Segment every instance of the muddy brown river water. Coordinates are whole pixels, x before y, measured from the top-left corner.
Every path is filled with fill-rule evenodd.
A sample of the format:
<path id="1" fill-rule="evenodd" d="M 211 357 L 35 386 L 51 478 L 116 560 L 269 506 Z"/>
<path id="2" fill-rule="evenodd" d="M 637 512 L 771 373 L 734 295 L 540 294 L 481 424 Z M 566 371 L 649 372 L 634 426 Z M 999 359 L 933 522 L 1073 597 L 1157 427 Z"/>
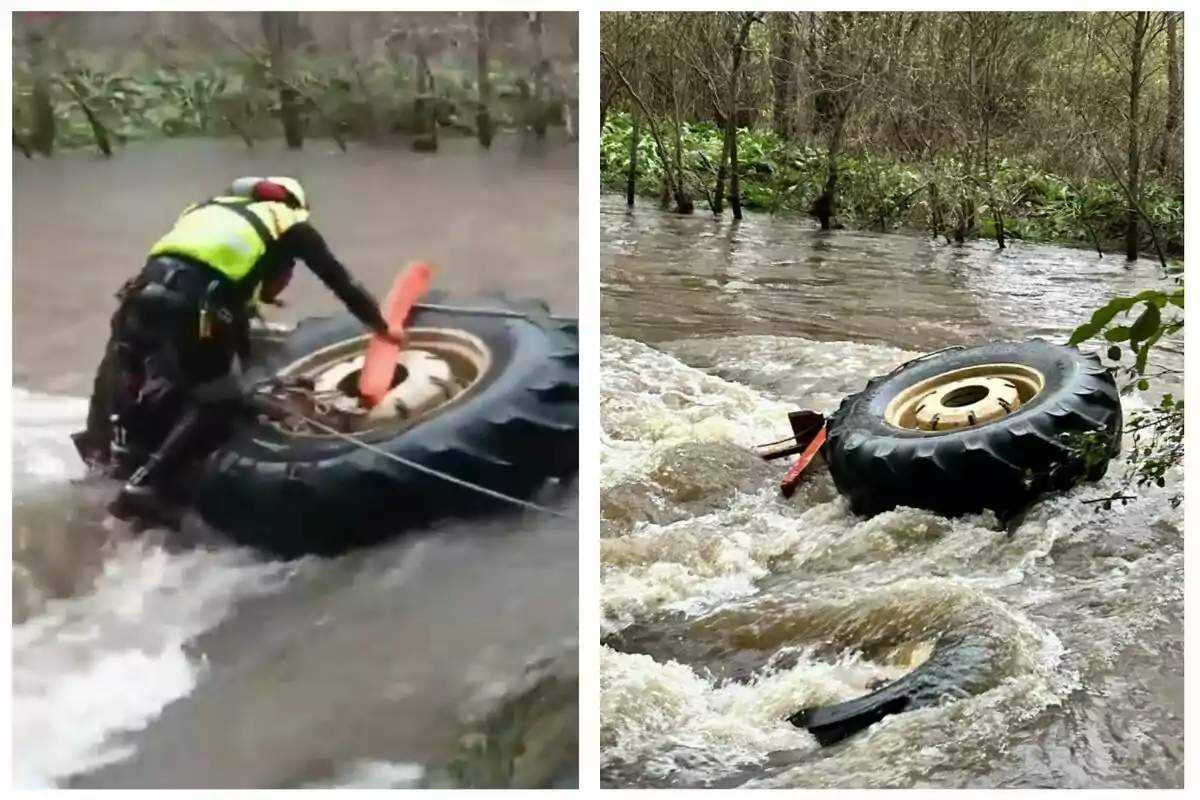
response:
<path id="1" fill-rule="evenodd" d="M 544 298 L 561 313 L 575 313 L 578 293 L 577 147 L 561 141 L 532 146 L 511 137 L 482 152 L 472 141 L 445 141 L 436 156 L 355 146 L 346 155 L 319 141 L 297 154 L 268 143 L 250 151 L 233 142 L 179 141 L 130 147 L 108 162 L 83 152 L 14 163 L 14 760 L 17 785 L 111 788 L 262 788 L 308 786 L 396 787 L 438 782 L 525 786 L 574 783 L 576 770 L 577 533 L 573 524 L 516 517 L 406 538 L 392 546 L 332 561 L 270 565 L 231 548 L 177 551 L 101 527 L 103 496 L 69 482 L 81 472 L 66 436 L 82 422 L 93 367 L 102 349 L 114 292 L 184 205 L 219 191 L 237 175 L 292 174 L 306 182 L 317 223 L 337 254 L 381 297 L 404 262 L 421 258 L 435 264 L 434 286 L 472 295 L 491 290 Z M 280 320 L 338 311 L 337 301 L 300 268 Z M 490 755 L 464 743 L 486 736 Z"/>
<path id="2" fill-rule="evenodd" d="M 1154 286 L 1159 267 L 1067 249 L 1016 244 L 999 254 L 987 242 L 953 248 L 916 236 L 814 231 L 807 223 L 752 216 L 739 226 L 702 215 L 684 219 L 643 207 L 629 214 L 619 198 L 602 197 L 602 490 L 601 767 L 604 786 L 851 788 L 1183 788 L 1183 540 L 1182 471 L 1128 505 L 1104 513 L 1085 501 L 1113 488 L 1129 467 L 1123 455 L 1102 482 L 1038 503 L 1010 535 L 986 515 L 955 520 L 903 508 L 866 521 L 852 517 L 825 474 L 816 472 L 790 501 L 780 498 L 776 485 L 786 466 L 761 462 L 747 448 L 785 437 L 789 409 L 833 410 L 842 397 L 917 354 L 947 346 L 1038 335 L 1063 341 L 1084 317 L 1114 294 Z M 824 750 L 785 719 L 799 708 L 850 699 L 908 671 L 942 633 L 978 636 L 992 643 L 985 691 L 947 704 L 893 717 L 840 746 Z M 1163 365 L 1183 369 L 1181 339 L 1159 354 Z M 1157 397 L 1125 397 L 1127 415 Z M 1181 382 L 1158 387 L 1181 396 Z"/>

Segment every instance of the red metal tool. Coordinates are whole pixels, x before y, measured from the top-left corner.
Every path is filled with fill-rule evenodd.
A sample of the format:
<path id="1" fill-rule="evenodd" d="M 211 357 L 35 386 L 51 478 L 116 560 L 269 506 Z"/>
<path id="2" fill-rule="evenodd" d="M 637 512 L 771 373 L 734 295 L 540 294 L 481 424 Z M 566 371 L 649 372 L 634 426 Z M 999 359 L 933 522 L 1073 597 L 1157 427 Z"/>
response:
<path id="1" fill-rule="evenodd" d="M 382 401 L 392 387 L 400 346 L 379 336 L 374 336 L 368 346 L 358 385 L 360 400 L 365 407 L 373 407 Z M 381 309 L 393 332 L 402 331 L 414 307 L 427 292 L 432 278 L 432 267 L 424 262 L 414 262 L 398 275 Z"/>
<path id="2" fill-rule="evenodd" d="M 823 424 L 822 426 L 801 454 L 798 459 L 781 481 L 780 488 L 784 497 L 789 498 L 794 494 L 802 479 L 804 472 L 818 453 L 826 438 L 826 430 Z"/>
<path id="3" fill-rule="evenodd" d="M 793 433 L 793 437 L 758 447 L 757 451 L 764 460 L 773 460 L 799 454 L 799 458 L 781 481 L 781 490 L 785 498 L 791 498 L 801 481 L 804 472 L 818 453 L 826 437 L 825 416 L 815 411 L 797 411 L 789 413 L 789 423 Z"/>

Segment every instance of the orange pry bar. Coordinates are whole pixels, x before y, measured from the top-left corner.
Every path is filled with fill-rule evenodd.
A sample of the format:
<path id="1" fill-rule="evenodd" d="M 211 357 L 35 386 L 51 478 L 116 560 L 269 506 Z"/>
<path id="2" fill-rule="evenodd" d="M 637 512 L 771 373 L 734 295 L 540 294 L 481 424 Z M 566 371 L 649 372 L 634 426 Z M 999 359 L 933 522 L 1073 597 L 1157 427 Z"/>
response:
<path id="1" fill-rule="evenodd" d="M 819 451 L 826 439 L 826 429 L 823 425 L 791 468 L 781 482 L 781 490 L 785 498 L 789 498 L 793 495 L 801 480 L 803 473 Z"/>
<path id="2" fill-rule="evenodd" d="M 377 406 L 391 390 L 400 346 L 377 335 L 372 337 L 367 349 L 358 384 L 360 400 L 367 407 Z M 402 331 L 414 307 L 427 292 L 432 278 L 432 267 L 424 262 L 416 262 L 407 266 L 405 270 L 397 276 L 381 309 L 391 331 L 396 332 Z"/>

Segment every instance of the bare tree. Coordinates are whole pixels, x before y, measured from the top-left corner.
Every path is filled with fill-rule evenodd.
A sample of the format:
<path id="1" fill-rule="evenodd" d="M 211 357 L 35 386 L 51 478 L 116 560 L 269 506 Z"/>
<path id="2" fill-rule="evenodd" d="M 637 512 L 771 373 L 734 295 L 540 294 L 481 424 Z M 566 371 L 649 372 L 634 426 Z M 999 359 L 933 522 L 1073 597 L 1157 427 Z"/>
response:
<path id="1" fill-rule="evenodd" d="M 675 174 L 672 165 L 673 161 L 669 156 L 661 130 L 654 117 L 653 111 L 625 75 L 612 61 L 606 51 L 601 49 L 601 58 L 611 73 L 622 85 L 624 89 L 643 116 L 651 132 L 663 170 L 665 186 L 669 193 L 673 194 L 676 200 L 676 211 L 680 213 L 692 213 L 693 206 L 682 186 L 682 177 Z M 634 147 L 636 147 L 636 137 L 634 137 Z"/>
<path id="2" fill-rule="evenodd" d="M 33 78 L 33 87 L 31 99 L 33 121 L 28 141 L 29 149 L 48 157 L 52 155 L 57 134 L 57 127 L 52 98 L 52 88 L 53 78 L 50 54 L 50 46 L 46 32 L 39 27 L 31 26 L 26 35 L 26 45 Z"/>
<path id="3" fill-rule="evenodd" d="M 601 115 L 608 122 L 612 110 L 635 111 L 638 133 L 656 139 L 650 160 L 662 161 L 664 195 L 671 198 L 688 191 L 706 194 L 715 214 L 730 201 L 724 187 L 739 176 L 739 199 L 748 176 L 733 164 L 746 158 L 746 127 L 756 133 L 756 159 L 764 168 L 755 182 L 769 181 L 773 209 L 797 208 L 798 197 L 825 230 L 836 226 L 848 154 L 871 156 L 865 163 L 856 158 L 853 215 L 868 209 L 882 230 L 895 222 L 924 225 L 961 241 L 986 229 L 1002 248 L 1025 231 L 1011 230 L 1014 217 L 1024 225 L 1038 216 L 1082 230 L 1097 248 L 1127 234 L 1145 244 L 1165 218 L 1172 227 L 1171 247 L 1182 248 L 1181 213 L 1172 202 L 1143 206 L 1147 180 L 1161 181 L 1176 201 L 1182 201 L 1183 19 L 1177 12 L 1150 12 L 1140 46 L 1135 43 L 1137 13 L 902 13 L 786 12 L 758 15 L 765 24 L 762 35 L 739 36 L 752 11 L 703 13 L 606 13 L 602 15 Z M 1094 182 L 1110 178 L 1123 186 L 1133 215 L 1122 214 L 1121 227 L 1092 225 L 1102 204 Z M 897 179 L 908 188 L 878 204 L 858 182 L 885 176 L 893 193 Z M 719 129 L 717 142 L 695 127 L 712 123 Z M 1136 134 L 1137 169 L 1129 160 L 1131 134 Z M 1131 75 L 1135 51 L 1141 52 L 1140 79 Z M 633 85 L 638 101 L 626 91 L 622 76 Z M 638 167 L 644 171 L 648 160 L 643 149 Z M 1129 104 L 1136 84 L 1137 108 Z"/>
<path id="4" fill-rule="evenodd" d="M 1182 13 L 1176 12 L 1164 12 L 1166 19 L 1166 54 L 1168 81 L 1166 118 L 1158 162 L 1158 172 L 1165 177 L 1169 175 L 1172 145 L 1180 135 L 1183 115 L 1182 111 L 1183 100 L 1178 24 Z"/>
<path id="5" fill-rule="evenodd" d="M 824 141 L 826 149 L 826 173 L 822 189 L 810 208 L 810 214 L 817 219 L 822 230 L 830 230 L 835 215 L 838 178 L 838 160 L 843 147 L 849 121 L 857 102 L 871 79 L 880 72 L 883 60 L 883 42 L 877 40 L 877 30 L 905 24 L 908 14 L 870 15 L 852 12 L 830 12 L 814 18 L 814 29 L 811 34 L 809 57 L 812 67 L 814 133 Z"/>
<path id="6" fill-rule="evenodd" d="M 609 109 L 625 90 L 615 72 L 628 73 L 637 57 L 644 28 L 643 19 L 647 15 L 627 12 L 608 12 L 601 15 L 601 37 L 613 68 L 608 68 L 608 62 L 602 61 L 600 88 L 600 126 L 603 131 Z"/>
<path id="7" fill-rule="evenodd" d="M 491 114 L 492 92 L 489 44 L 488 13 L 480 10 L 476 15 L 476 57 L 478 100 L 479 105 L 476 115 L 476 128 L 478 140 L 484 148 L 490 148 L 494 134 Z"/>
<path id="8" fill-rule="evenodd" d="M 959 220 L 956 235 L 960 242 L 974 224 L 976 187 L 982 187 L 993 219 L 997 244 L 1001 250 L 1005 247 L 1004 213 L 1008 202 L 997 194 L 993 177 L 993 152 L 995 139 L 1007 133 L 1009 127 L 1021 118 L 1023 111 L 1022 102 L 1034 77 L 1031 67 L 1039 46 L 1038 33 L 1041 28 L 1038 16 L 1016 13 L 967 12 L 954 16 L 961 35 L 963 62 L 959 65 L 953 112 L 957 123 L 950 129 L 965 163 L 966 190 L 960 198 Z"/>
<path id="9" fill-rule="evenodd" d="M 1129 194 L 1129 206 L 1126 216 L 1125 250 L 1127 260 L 1136 261 L 1139 255 L 1140 237 L 1139 225 L 1140 219 L 1136 206 L 1141 198 L 1141 182 L 1140 109 L 1143 75 L 1145 65 L 1147 38 L 1150 22 L 1150 12 L 1135 12 L 1130 44 L 1128 139 L 1127 150 L 1127 190 Z"/>
<path id="10" fill-rule="evenodd" d="M 737 125 L 739 114 L 740 86 L 746 44 L 753 25 L 763 19 L 757 12 L 738 12 L 730 18 L 731 31 L 736 25 L 736 32 L 732 37 L 725 109 L 725 124 L 722 160 L 718 170 L 715 192 L 713 196 L 712 210 L 715 215 L 721 215 L 724 191 L 725 171 L 728 165 L 730 180 L 730 201 L 735 221 L 743 218 L 740 194 L 738 161 L 737 156 Z"/>
<path id="11" fill-rule="evenodd" d="M 303 129 L 299 94 L 295 87 L 295 44 L 299 31 L 299 12 L 289 11 L 265 11 L 261 13 L 262 32 L 267 45 L 271 73 L 277 83 L 280 101 L 280 115 L 287 147 L 299 150 L 303 145 Z"/>
<path id="12" fill-rule="evenodd" d="M 790 140 L 792 132 L 792 111 L 796 90 L 795 82 L 796 72 L 795 56 L 796 44 L 796 28 L 793 14 L 785 12 L 771 15 L 771 71 L 773 94 L 772 120 L 775 134 L 784 141 Z"/>
<path id="13" fill-rule="evenodd" d="M 627 175 L 626 192 L 627 206 L 632 208 L 635 204 L 638 170 L 638 152 L 640 141 L 640 115 L 639 110 L 635 108 L 631 113 L 631 132 L 628 170 Z"/>
<path id="14" fill-rule="evenodd" d="M 542 12 L 533 11 L 528 14 L 528 24 L 533 53 L 533 94 L 530 106 L 530 126 L 538 139 L 545 139 L 549 110 L 547 99 L 547 76 L 549 72 L 549 64 L 544 55 Z"/>

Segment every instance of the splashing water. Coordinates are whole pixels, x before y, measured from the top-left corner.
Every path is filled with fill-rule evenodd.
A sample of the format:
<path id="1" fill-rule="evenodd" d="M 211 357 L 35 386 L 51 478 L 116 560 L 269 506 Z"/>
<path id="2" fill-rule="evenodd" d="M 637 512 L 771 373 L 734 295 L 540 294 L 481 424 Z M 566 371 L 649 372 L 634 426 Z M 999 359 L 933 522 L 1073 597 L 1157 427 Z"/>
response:
<path id="1" fill-rule="evenodd" d="M 866 382 L 918 354 L 954 343 L 1042 335 L 1064 340 L 1081 302 L 1126 289 L 1121 281 L 1146 280 L 1053 248 L 1014 248 L 998 258 L 980 249 L 939 250 L 911 237 L 841 234 L 823 238 L 781 222 L 751 217 L 738 228 L 602 206 L 606 334 L 602 337 L 601 762 L 604 785 L 822 788 L 951 787 L 1172 787 L 1182 781 L 1182 508 L 1171 504 L 1183 487 L 1180 469 L 1130 504 L 1102 514 L 1086 501 L 1116 489 L 1129 467 L 1122 455 L 1102 481 L 1038 503 L 1008 532 L 987 513 L 953 520 L 905 507 L 865 521 L 852 515 L 824 470 L 814 470 L 790 501 L 777 494 L 782 462 L 763 463 L 748 448 L 788 436 L 787 412 L 804 407 L 827 413 Z M 949 634 L 983 654 L 963 678 L 970 691 L 958 700 L 891 717 L 829 751 L 786 719 L 800 709 L 852 699 L 911 671 Z M 1135 393 L 1124 399 L 1126 415 L 1146 405 Z M 1181 366 L 1181 342 L 1164 355 Z M 888 253 L 886 277 L 878 271 L 882 251 Z"/>

